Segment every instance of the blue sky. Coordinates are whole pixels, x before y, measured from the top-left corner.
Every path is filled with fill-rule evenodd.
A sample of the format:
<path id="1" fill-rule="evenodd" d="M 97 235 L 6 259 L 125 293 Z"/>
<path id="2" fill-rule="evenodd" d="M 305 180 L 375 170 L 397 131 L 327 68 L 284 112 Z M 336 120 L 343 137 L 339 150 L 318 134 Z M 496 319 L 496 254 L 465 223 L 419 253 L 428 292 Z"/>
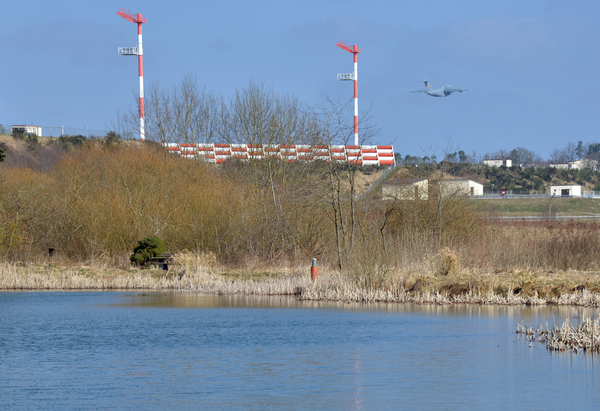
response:
<path id="1" fill-rule="evenodd" d="M 599 0 L 507 0 L 490 2 L 433 0 L 405 1 L 340 1 L 336 0 L 183 2 L 179 1 L 110 1 L 97 2 L 64 0 L 59 2 L 21 0 L 3 5 L 3 18 L 0 27 L 0 53 L 3 62 L 0 79 L 0 125 L 29 124 L 107 129 L 118 113 L 133 107 L 137 93 L 137 59 L 118 55 L 117 47 L 137 45 L 136 26 L 115 14 L 121 7 L 143 15 L 149 22 L 143 25 L 144 55 L 144 78 L 146 86 L 155 83 L 168 87 L 180 81 L 183 75 L 192 74 L 210 91 L 230 97 L 250 80 L 262 82 L 277 93 L 292 93 L 311 106 L 319 104 L 324 96 L 349 102 L 353 94 L 351 82 L 338 82 L 335 75 L 352 71 L 352 55 L 334 46 L 340 40 L 363 49 L 358 58 L 360 112 L 371 106 L 371 123 L 382 129 L 372 142 L 393 145 L 400 154 L 424 155 L 443 150 L 449 142 L 454 148 L 483 153 L 522 146 L 547 158 L 553 149 L 564 147 L 568 141 L 600 142 L 600 49 Z M 421 89 L 425 77 L 435 86 L 446 85 L 467 88 L 471 91 L 441 99 L 405 91 Z"/>

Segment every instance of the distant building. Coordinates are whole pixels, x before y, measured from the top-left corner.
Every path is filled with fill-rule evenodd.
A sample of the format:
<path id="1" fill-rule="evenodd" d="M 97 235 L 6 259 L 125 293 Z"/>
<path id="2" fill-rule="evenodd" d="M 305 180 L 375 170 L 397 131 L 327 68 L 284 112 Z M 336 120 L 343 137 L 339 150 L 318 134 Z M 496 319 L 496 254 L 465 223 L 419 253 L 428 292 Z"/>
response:
<path id="1" fill-rule="evenodd" d="M 21 130 L 25 133 L 28 134 L 32 134 L 37 136 L 40 137 L 42 136 L 42 128 L 41 126 L 31 125 L 13 125 L 11 129 L 11 133 L 13 133 L 16 131 Z"/>
<path id="2" fill-rule="evenodd" d="M 580 160 L 573 161 L 566 163 L 552 163 L 548 165 L 549 168 L 564 169 L 586 169 L 597 170 L 598 162 L 597 160 L 589 159 L 584 159 Z"/>
<path id="3" fill-rule="evenodd" d="M 472 180 L 463 179 L 461 180 L 446 180 L 442 181 L 441 186 L 441 191 L 443 196 L 463 195 L 472 196 L 483 196 L 483 185 Z"/>
<path id="4" fill-rule="evenodd" d="M 581 186 L 579 185 L 552 185 L 550 189 L 551 196 L 564 197 L 582 196 Z"/>
<path id="5" fill-rule="evenodd" d="M 427 200 L 429 196 L 429 192 L 430 188 L 436 190 L 436 187 L 430 187 L 428 179 L 407 178 L 401 179 L 397 178 L 386 181 L 382 185 L 382 200 L 413 200 L 417 199 L 422 200 Z M 462 196 L 483 196 L 483 185 L 472 180 L 464 179 L 449 179 L 440 182 L 440 190 L 443 197 Z"/>
<path id="6" fill-rule="evenodd" d="M 382 200 L 391 200 L 395 199 L 400 200 L 424 200 L 428 199 L 428 179 L 407 178 L 401 179 L 397 178 L 386 181 L 382 184 Z"/>
<path id="7" fill-rule="evenodd" d="M 552 163 L 547 167 L 551 168 L 562 169 L 569 169 L 571 168 L 568 163 L 562 163 L 558 164 Z"/>
<path id="8" fill-rule="evenodd" d="M 512 165 L 512 160 L 510 159 L 491 159 L 489 160 L 483 160 L 483 164 L 486 165 L 493 167 L 497 167 L 502 166 L 511 167 Z"/>
<path id="9" fill-rule="evenodd" d="M 573 161 L 565 164 L 550 164 L 550 168 L 567 169 L 586 169 L 597 170 L 598 161 L 591 159 L 584 159 L 580 160 Z"/>

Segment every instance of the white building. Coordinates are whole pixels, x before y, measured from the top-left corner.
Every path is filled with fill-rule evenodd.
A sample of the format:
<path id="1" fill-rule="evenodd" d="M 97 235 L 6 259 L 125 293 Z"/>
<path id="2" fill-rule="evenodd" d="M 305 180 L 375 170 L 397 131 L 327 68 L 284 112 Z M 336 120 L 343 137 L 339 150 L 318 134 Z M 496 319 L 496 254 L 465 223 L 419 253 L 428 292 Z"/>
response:
<path id="1" fill-rule="evenodd" d="M 598 161 L 590 159 L 581 159 L 583 160 L 578 160 L 566 163 L 559 163 L 557 164 L 553 163 L 549 164 L 549 168 L 564 169 L 587 169 L 596 170 L 598 165 Z"/>
<path id="2" fill-rule="evenodd" d="M 416 199 L 423 200 L 428 200 L 429 185 L 429 181 L 425 179 L 407 178 L 401 179 L 395 178 L 382 183 L 382 200 L 412 200 Z M 472 180 L 464 179 L 448 179 L 450 180 L 437 181 L 431 184 L 440 184 L 439 188 L 443 197 L 466 196 L 483 196 L 483 185 Z M 437 187 L 432 188 L 437 192 Z"/>
<path id="3" fill-rule="evenodd" d="M 402 179 L 397 178 L 386 181 L 382 184 L 382 200 L 391 200 L 395 199 L 400 200 L 424 200 L 428 199 L 428 180 L 426 179 L 406 178 Z"/>
<path id="4" fill-rule="evenodd" d="M 551 196 L 567 197 L 578 196 L 580 197 L 582 195 L 581 186 L 577 185 L 552 185 L 550 189 Z"/>
<path id="5" fill-rule="evenodd" d="M 17 130 L 22 130 L 27 134 L 32 134 L 37 136 L 40 137 L 42 136 L 42 128 L 41 126 L 31 125 L 13 125 L 11 128 L 11 133 L 13 133 Z"/>
<path id="6" fill-rule="evenodd" d="M 569 164 L 565 163 L 555 164 L 556 163 L 551 163 L 550 165 L 549 163 L 549 168 L 564 169 L 569 169 L 571 168 Z"/>
<path id="7" fill-rule="evenodd" d="M 511 167 L 512 165 L 512 160 L 510 159 L 491 159 L 489 160 L 483 160 L 483 164 L 486 165 L 493 167 L 497 167 L 502 166 Z"/>
<path id="8" fill-rule="evenodd" d="M 570 169 L 586 169 L 597 170 L 598 161 L 590 159 L 581 159 L 583 160 L 578 160 L 570 162 L 567 164 L 551 164 L 550 167 Z"/>
<path id="9" fill-rule="evenodd" d="M 441 182 L 441 191 L 443 196 L 467 195 L 468 196 L 483 196 L 483 185 L 472 180 L 463 179 L 461 180 L 445 180 Z"/>

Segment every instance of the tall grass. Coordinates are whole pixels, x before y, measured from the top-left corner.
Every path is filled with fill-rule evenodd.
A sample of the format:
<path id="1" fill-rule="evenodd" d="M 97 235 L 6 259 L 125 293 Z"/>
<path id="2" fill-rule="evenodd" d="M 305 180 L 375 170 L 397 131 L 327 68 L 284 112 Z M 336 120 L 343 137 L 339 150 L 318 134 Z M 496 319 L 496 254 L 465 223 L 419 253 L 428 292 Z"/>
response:
<path id="1" fill-rule="evenodd" d="M 2 166 L 0 174 L 0 256 L 4 261 L 41 263 L 48 260 L 48 248 L 55 248 L 54 262 L 64 265 L 83 264 L 99 267 L 128 268 L 128 257 L 138 240 L 153 235 L 161 237 L 169 252 L 211 256 L 219 266 L 242 269 L 262 269 L 266 267 L 298 267 L 316 256 L 321 267 L 332 268 L 343 260 L 342 274 L 361 289 L 380 290 L 414 287 L 416 279 L 421 279 L 420 287 L 431 278 L 445 276 L 455 280 L 469 273 L 507 273 L 537 271 L 598 270 L 600 266 L 600 228 L 597 224 L 568 222 L 503 224 L 480 218 L 465 197 L 441 198 L 432 193 L 429 200 L 384 202 L 376 197 L 367 197 L 351 202 L 347 191 L 340 191 L 333 206 L 328 195 L 325 168 L 317 164 L 283 164 L 279 162 L 231 163 L 219 168 L 173 156 L 153 144 L 109 148 L 90 144 L 67 154 L 48 172 Z"/>
<path id="2" fill-rule="evenodd" d="M 175 291 L 225 295 L 282 295 L 293 296 L 303 301 L 334 301 L 372 303 L 461 304 L 540 305 L 549 304 L 600 307 L 600 294 L 585 290 L 565 293 L 560 296 L 541 296 L 537 294 L 516 293 L 509 289 L 506 293 L 499 293 L 490 287 L 481 287 L 474 285 L 459 292 L 449 292 L 449 288 L 431 282 L 427 285 L 408 289 L 404 285 L 410 283 L 410 273 L 392 273 L 390 280 L 385 285 L 376 288 L 363 285 L 339 271 L 327 270 L 313 283 L 306 269 L 295 269 L 291 273 L 259 278 L 255 277 L 233 278 L 224 273 L 206 266 L 187 265 L 181 270 L 167 273 L 155 270 L 100 270 L 92 268 L 80 268 L 62 269 L 36 266 L 20 267 L 10 264 L 0 264 L 0 290 L 140 290 Z M 205 256 L 196 261 L 205 260 Z"/>

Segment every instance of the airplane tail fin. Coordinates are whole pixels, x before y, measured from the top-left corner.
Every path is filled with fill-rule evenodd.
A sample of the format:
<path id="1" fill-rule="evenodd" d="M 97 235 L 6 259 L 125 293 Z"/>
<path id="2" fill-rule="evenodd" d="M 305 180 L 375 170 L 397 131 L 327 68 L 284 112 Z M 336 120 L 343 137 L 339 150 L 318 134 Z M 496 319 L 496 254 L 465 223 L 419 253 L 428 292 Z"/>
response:
<path id="1" fill-rule="evenodd" d="M 426 78 L 423 82 L 426 88 L 431 88 L 431 85 L 430 85 L 428 80 Z"/>

